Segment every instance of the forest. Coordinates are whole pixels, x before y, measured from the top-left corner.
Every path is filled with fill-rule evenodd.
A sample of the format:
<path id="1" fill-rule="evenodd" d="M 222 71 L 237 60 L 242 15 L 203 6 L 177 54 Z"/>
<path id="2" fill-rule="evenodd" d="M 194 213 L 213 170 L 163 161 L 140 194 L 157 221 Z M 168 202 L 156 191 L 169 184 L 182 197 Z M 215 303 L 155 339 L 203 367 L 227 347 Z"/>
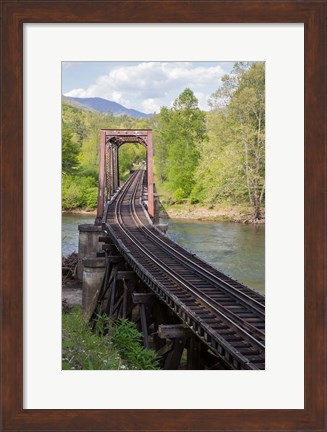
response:
<path id="1" fill-rule="evenodd" d="M 62 107 L 62 210 L 83 209 L 90 210 L 96 208 L 100 128 L 152 128 L 154 135 L 154 151 L 155 179 L 157 190 L 165 207 L 175 205 L 202 206 L 206 208 L 216 208 L 220 206 L 246 206 L 251 214 L 251 222 L 260 222 L 264 217 L 265 193 L 265 68 L 264 63 L 235 63 L 232 72 L 222 78 L 222 85 L 209 98 L 210 111 L 204 112 L 198 106 L 198 101 L 191 89 L 187 88 L 176 98 L 171 108 L 162 107 L 159 113 L 147 118 L 137 119 L 125 116 L 115 116 L 86 109 L 74 102 L 63 99 Z M 120 172 L 121 182 L 126 179 L 132 166 L 145 159 L 145 152 L 142 146 L 134 144 L 126 144 L 119 149 Z"/>

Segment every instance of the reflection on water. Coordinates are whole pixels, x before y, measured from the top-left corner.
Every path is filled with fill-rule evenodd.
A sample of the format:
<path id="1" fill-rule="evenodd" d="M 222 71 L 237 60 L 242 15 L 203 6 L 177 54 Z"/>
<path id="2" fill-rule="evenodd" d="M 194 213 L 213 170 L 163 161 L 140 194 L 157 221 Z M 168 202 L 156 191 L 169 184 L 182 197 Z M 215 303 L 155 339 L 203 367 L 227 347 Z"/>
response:
<path id="1" fill-rule="evenodd" d="M 174 219 L 165 220 L 161 221 L 169 224 L 167 236 L 208 262 L 216 268 L 264 294 L 265 256 L 265 228 L 263 224 L 258 226 L 224 222 L 187 221 Z M 62 254 L 65 256 L 78 249 L 78 224 L 94 223 L 95 216 L 90 216 L 66 214 L 62 216 Z"/>

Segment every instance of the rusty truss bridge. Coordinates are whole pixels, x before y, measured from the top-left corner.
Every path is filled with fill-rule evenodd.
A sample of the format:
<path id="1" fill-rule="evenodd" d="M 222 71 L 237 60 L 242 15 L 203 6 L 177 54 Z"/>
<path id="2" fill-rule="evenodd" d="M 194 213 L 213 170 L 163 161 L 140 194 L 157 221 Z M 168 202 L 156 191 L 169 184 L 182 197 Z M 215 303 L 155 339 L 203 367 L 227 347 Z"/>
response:
<path id="1" fill-rule="evenodd" d="M 97 253 L 105 262 L 104 275 L 91 301 L 86 313 L 89 319 L 100 313 L 105 313 L 112 319 L 123 317 L 136 322 L 143 335 L 144 346 L 154 348 L 161 359 L 161 367 L 165 369 L 175 369 L 182 367 L 189 369 L 236 369 L 259 370 L 265 368 L 265 305 L 264 296 L 225 275 L 166 237 L 162 231 L 153 223 L 155 208 L 154 202 L 152 164 L 152 131 L 128 131 L 104 130 L 102 134 L 99 187 L 99 203 L 96 223 L 103 231 L 99 239 L 102 245 L 102 252 Z M 135 170 L 123 186 L 119 188 L 118 169 L 118 148 L 125 142 L 139 142 L 147 148 L 147 158 L 146 169 Z"/>

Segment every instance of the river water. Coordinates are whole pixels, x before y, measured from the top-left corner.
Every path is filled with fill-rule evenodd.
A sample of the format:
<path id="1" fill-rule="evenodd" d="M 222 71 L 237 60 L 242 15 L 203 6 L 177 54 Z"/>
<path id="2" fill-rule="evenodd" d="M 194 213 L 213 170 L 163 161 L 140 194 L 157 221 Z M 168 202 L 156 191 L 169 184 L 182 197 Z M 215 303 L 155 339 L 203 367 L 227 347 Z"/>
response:
<path id="1" fill-rule="evenodd" d="M 174 219 L 162 220 L 163 223 L 168 223 L 168 237 L 175 241 L 190 251 L 194 253 L 224 273 L 257 290 L 264 294 L 265 262 L 265 225 L 253 225 L 225 222 L 214 222 Z M 62 252 L 64 256 L 78 249 L 78 224 L 94 223 L 95 217 L 71 214 L 63 214 L 62 219 Z"/>

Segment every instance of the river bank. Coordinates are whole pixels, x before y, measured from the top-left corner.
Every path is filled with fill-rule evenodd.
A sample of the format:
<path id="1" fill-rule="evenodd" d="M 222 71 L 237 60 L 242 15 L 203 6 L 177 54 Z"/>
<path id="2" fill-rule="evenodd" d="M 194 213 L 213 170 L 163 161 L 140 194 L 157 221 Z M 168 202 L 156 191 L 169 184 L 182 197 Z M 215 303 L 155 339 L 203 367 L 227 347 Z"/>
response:
<path id="1" fill-rule="evenodd" d="M 163 217 L 173 219 L 179 219 L 203 221 L 222 222 L 229 222 L 251 224 L 265 224 L 265 210 L 262 208 L 262 219 L 254 223 L 252 215 L 252 208 L 245 206 L 216 206 L 212 208 L 207 208 L 200 205 L 192 205 L 185 203 L 179 204 L 161 206 L 160 211 L 160 217 Z"/>
<path id="2" fill-rule="evenodd" d="M 78 209 L 62 210 L 62 214 L 65 215 L 73 214 L 76 215 L 95 216 L 96 216 L 97 212 L 97 210 L 96 209 L 92 210 L 88 210 L 81 208 L 76 208 Z"/>
<path id="3" fill-rule="evenodd" d="M 252 213 L 251 208 L 244 206 L 235 206 L 231 207 L 225 206 L 218 206 L 209 209 L 203 206 L 186 204 L 176 204 L 169 206 L 161 206 L 159 216 L 162 218 L 201 221 L 224 222 L 229 222 L 250 224 L 254 223 L 252 219 Z M 97 210 L 87 210 L 80 208 L 76 209 L 62 211 L 62 215 L 68 215 L 70 214 L 75 215 L 90 216 L 88 217 L 96 216 Z M 262 220 L 254 222 L 257 224 L 265 224 L 265 209 L 262 209 Z"/>

